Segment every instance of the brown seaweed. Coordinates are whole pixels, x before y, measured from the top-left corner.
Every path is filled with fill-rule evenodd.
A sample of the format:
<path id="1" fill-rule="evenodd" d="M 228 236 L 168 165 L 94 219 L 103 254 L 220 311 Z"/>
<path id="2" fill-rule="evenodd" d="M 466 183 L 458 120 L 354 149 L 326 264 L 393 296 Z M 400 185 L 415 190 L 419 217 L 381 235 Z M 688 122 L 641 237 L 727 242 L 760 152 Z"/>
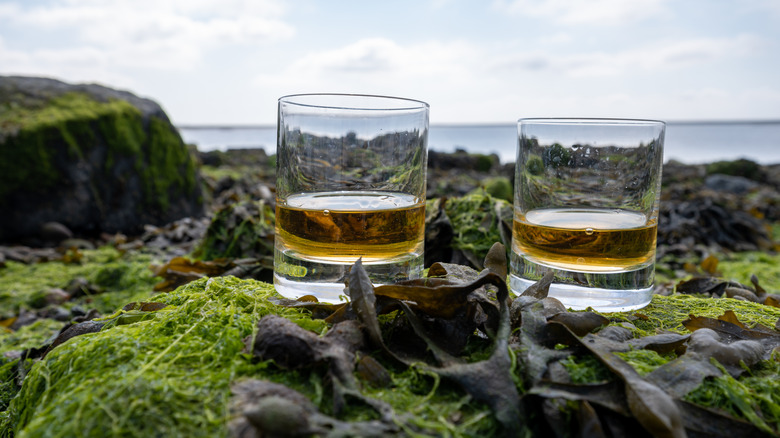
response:
<path id="1" fill-rule="evenodd" d="M 520 296 L 510 300 L 501 272 L 506 262 L 501 250 L 485 260 L 483 273 L 460 265 L 434 264 L 428 273 L 433 277 L 377 287 L 372 285 L 360 262 L 353 265 L 348 281 L 351 303 L 329 307 L 307 303 L 296 304 L 324 314 L 326 309 L 334 310 L 328 318 L 354 318 L 359 321 L 373 348 L 381 350 L 386 358 L 407 366 L 414 363 L 460 385 L 473 399 L 489 406 L 506 434 L 513 435 L 522 430 L 538 433 L 581 434 L 595 436 L 619 436 L 627 433 L 667 437 L 700 436 L 710 430 L 706 422 L 707 414 L 734 434 L 741 422 L 725 414 L 689 406 L 680 400 L 708 378 L 722 375 L 722 368 L 712 362 L 712 357 L 734 375 L 755 364 L 779 345 L 777 331 L 760 325 L 749 329 L 729 311 L 718 319 L 692 317 L 684 323 L 694 334 L 661 333 L 636 339 L 627 327 L 608 326 L 610 320 L 595 312 L 569 312 L 556 300 L 546 297 L 551 278 L 543 278 Z M 560 361 L 572 355 L 591 355 L 603 363 L 615 378 L 596 384 L 573 384 Z M 676 358 L 643 377 L 615 353 L 638 349 L 653 350 L 663 355 L 676 354 Z M 461 355 L 461 347 L 476 331 L 494 341 L 488 360 L 470 362 Z M 682 289 L 690 292 L 724 294 L 730 288 L 750 290 L 747 286 L 707 277 L 682 284 Z M 388 385 L 386 371 L 380 362 L 365 356 L 357 367 L 359 376 L 369 384 Z M 391 324 L 393 334 L 388 336 L 378 318 L 387 308 L 400 311 Z M 547 421 L 546 425 L 526 423 L 526 419 L 540 416 Z M 520 398 L 517 388 L 519 376 L 526 393 Z M 517 369 L 512 373 L 512 354 L 517 358 Z M 387 410 L 382 418 L 392 418 L 394 414 Z"/>
<path id="2" fill-rule="evenodd" d="M 398 433 L 399 427 L 392 422 L 380 420 L 345 422 L 321 413 L 304 395 L 283 385 L 261 380 L 251 379 L 236 383 L 231 388 L 234 395 L 231 405 L 233 417 L 229 425 L 231 436 L 235 438 L 253 438 L 261 436 L 278 437 L 304 437 L 315 436 L 338 437 L 354 436 L 367 437 L 384 437 Z"/>
<path id="3" fill-rule="evenodd" d="M 599 337 L 589 334 L 581 338 L 581 344 L 597 357 L 604 364 L 624 381 L 627 404 L 631 413 L 644 428 L 654 436 L 659 437 L 672 437 L 677 438 L 686 436 L 681 416 L 672 398 L 658 387 L 644 379 L 627 363 L 612 353 Z"/>
<path id="4" fill-rule="evenodd" d="M 461 363 L 428 337 L 415 315 L 414 310 L 403 300 L 401 304 L 407 318 L 417 334 L 424 340 L 442 367 L 427 367 L 432 371 L 458 383 L 476 400 L 484 403 L 491 407 L 497 420 L 503 425 L 505 433 L 509 436 L 515 436 L 521 429 L 523 415 L 520 406 L 520 400 L 511 375 L 511 360 L 509 356 L 508 343 L 510 328 L 508 309 L 508 291 L 505 280 L 490 270 L 486 270 L 470 283 L 452 283 L 437 282 L 434 292 L 443 294 L 450 300 L 457 296 L 464 302 L 467 295 L 478 288 L 489 284 L 497 288 L 497 298 L 500 309 L 500 317 L 493 352 L 488 360 L 472 363 Z M 373 301 L 374 290 L 361 264 L 357 262 L 350 271 L 349 288 L 352 305 L 356 307 L 362 323 L 367 327 L 372 341 L 386 352 L 388 351 L 382 340 L 376 314 L 369 306 Z M 376 287 L 376 293 L 392 290 L 395 297 L 409 299 L 419 299 L 422 291 L 430 293 L 431 286 L 423 284 L 407 282 L 389 289 L 385 286 Z M 425 310 L 431 307 L 417 304 L 418 309 Z M 391 354 L 395 358 L 410 365 L 411 363 Z M 445 312 L 451 316 L 455 312 Z"/>

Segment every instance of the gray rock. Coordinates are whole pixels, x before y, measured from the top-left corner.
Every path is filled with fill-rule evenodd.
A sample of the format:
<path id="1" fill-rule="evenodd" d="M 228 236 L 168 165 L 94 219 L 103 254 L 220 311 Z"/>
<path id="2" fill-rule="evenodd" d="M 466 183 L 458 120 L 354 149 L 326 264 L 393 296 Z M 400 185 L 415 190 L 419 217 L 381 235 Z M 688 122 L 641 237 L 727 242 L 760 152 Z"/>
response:
<path id="1" fill-rule="evenodd" d="M 62 224 L 58 222 L 51 221 L 44 223 L 41 227 L 40 234 L 42 239 L 56 243 L 63 241 L 63 240 L 71 238 L 73 235 L 72 231 Z"/>
<path id="2" fill-rule="evenodd" d="M 722 174 L 714 174 L 708 176 L 705 180 L 706 187 L 716 191 L 723 191 L 738 194 L 744 194 L 754 189 L 760 185 L 758 183 L 742 176 L 734 176 Z"/>
<path id="3" fill-rule="evenodd" d="M 163 225 L 184 217 L 203 215 L 203 204 L 196 161 L 161 107 L 154 101 L 96 84 L 70 84 L 47 78 L 0 76 L 0 212 L 0 241 L 45 240 L 41 233 L 42 226 L 48 222 L 57 222 L 78 236 L 97 235 L 101 232 L 135 234 L 141 232 L 145 224 Z"/>

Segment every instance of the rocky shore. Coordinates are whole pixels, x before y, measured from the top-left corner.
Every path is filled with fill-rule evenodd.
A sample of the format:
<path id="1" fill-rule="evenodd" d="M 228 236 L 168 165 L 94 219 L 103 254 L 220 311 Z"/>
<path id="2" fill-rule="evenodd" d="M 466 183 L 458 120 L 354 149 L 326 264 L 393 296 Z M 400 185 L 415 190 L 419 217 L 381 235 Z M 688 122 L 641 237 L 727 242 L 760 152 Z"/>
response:
<path id="1" fill-rule="evenodd" d="M 691 261 L 719 251 L 772 251 L 777 249 L 776 225 L 780 220 L 780 165 L 766 166 L 743 160 L 702 165 L 686 165 L 675 161 L 664 165 L 658 241 L 660 259 L 667 255 Z M 204 237 L 211 221 L 229 210 L 234 217 L 226 221 L 238 223 L 247 220 L 247 208 L 256 213 L 255 203 L 274 206 L 275 158 L 262 149 L 236 149 L 225 151 L 200 152 L 197 156 L 204 203 L 203 215 L 190 216 L 163 224 L 145 224 L 141 233 L 79 233 L 56 221 L 42 223 L 37 233 L 22 239 L 5 238 L 0 243 L 0 263 L 9 260 L 27 263 L 62 259 L 68 248 L 93 248 L 112 243 L 122 249 L 153 249 L 172 256 L 190 254 Z M 459 198 L 469 194 L 480 193 L 511 204 L 514 179 L 514 163 L 500 163 L 496 156 L 475 155 L 462 151 L 443 153 L 430 151 L 428 174 L 428 200 Z M 235 257 L 270 255 L 248 252 Z M 428 242 L 428 248 L 432 249 L 444 243 Z M 273 232 L 266 229 L 261 235 Z"/>
<path id="2" fill-rule="evenodd" d="M 529 296 L 507 297 L 505 252 L 511 242 L 514 165 L 489 155 L 429 152 L 425 264 L 439 279 L 398 288 L 391 297 L 356 277 L 349 280 L 353 304 L 336 308 L 313 302 L 280 300 L 269 283 L 273 267 L 275 156 L 261 149 L 202 152 L 186 146 L 154 104 L 119 92 L 56 82 L 0 78 L 0 88 L 28 109 L 0 100 L 0 162 L 20 148 L 20 139 L 53 141 L 56 157 L 34 156 L 37 174 L 8 174 L 0 194 L 0 206 L 15 212 L 5 216 L 0 241 L 0 435 L 163 436 L 228 435 L 238 437 L 294 431 L 315 435 L 488 436 L 525 430 L 547 435 L 584 434 L 592 424 L 611 431 L 661 431 L 668 436 L 778 435 L 780 428 L 779 370 L 773 352 L 780 343 L 780 165 L 767 166 L 744 160 L 697 165 L 665 164 L 658 234 L 656 295 L 647 309 L 621 314 L 570 311 L 546 296 L 543 280 Z M 47 99 L 76 120 L 38 117 Z M 108 145 L 116 137 L 133 139 L 132 144 Z M 20 83 L 39 91 L 25 94 Z"/>

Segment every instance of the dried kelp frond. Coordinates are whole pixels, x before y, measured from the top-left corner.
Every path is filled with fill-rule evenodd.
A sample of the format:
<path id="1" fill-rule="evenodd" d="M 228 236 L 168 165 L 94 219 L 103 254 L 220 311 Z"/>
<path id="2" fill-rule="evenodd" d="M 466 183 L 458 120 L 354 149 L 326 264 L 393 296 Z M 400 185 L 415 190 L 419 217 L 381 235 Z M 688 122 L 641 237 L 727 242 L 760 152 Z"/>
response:
<path id="1" fill-rule="evenodd" d="M 389 420 L 393 418 L 392 409 L 381 402 L 363 398 L 358 388 L 358 384 L 353 373 L 356 359 L 355 352 L 364 346 L 362 334 L 359 327 L 351 321 L 345 321 L 335 326 L 329 337 L 320 337 L 313 333 L 302 328 L 288 320 L 274 315 L 267 315 L 258 322 L 256 335 L 253 340 L 251 336 L 244 339 L 248 350 L 256 359 L 273 361 L 276 365 L 286 369 L 308 368 L 320 363 L 326 363 L 328 367 L 328 374 L 333 383 L 334 412 L 339 413 L 344 407 L 344 395 L 351 395 L 357 397 L 385 413 Z"/>
<path id="2" fill-rule="evenodd" d="M 747 327 L 738 320 L 734 313 L 729 311 L 717 319 L 693 316 L 684 322 L 685 327 L 694 332 L 691 336 L 686 354 L 695 354 L 707 358 L 713 358 L 726 368 L 732 376 L 737 376 L 743 373 L 746 367 L 751 367 L 763 359 L 767 359 L 780 344 L 780 332 L 758 324 L 752 329 Z"/>
<path id="3" fill-rule="evenodd" d="M 236 265 L 230 260 L 226 259 L 222 259 L 211 261 L 200 261 L 194 260 L 184 257 L 175 257 L 163 265 L 150 266 L 155 276 L 164 278 L 163 281 L 155 285 L 154 291 L 168 292 L 174 290 L 178 287 L 203 277 L 213 277 L 221 275 Z"/>
<path id="4" fill-rule="evenodd" d="M 628 409 L 624 391 L 622 386 L 616 379 L 602 383 L 586 384 L 578 384 L 550 381 L 546 381 L 541 385 L 534 386 L 528 390 L 527 394 L 534 395 L 547 399 L 584 400 L 604 407 L 625 417 L 630 417 L 631 413 Z"/>
<path id="5" fill-rule="evenodd" d="M 690 355 L 684 355 L 657 368 L 644 377 L 650 382 L 654 384 L 676 399 L 680 399 L 701 385 L 704 380 L 709 377 L 716 377 L 722 375 L 722 371 L 708 360 L 700 356 Z"/>
<path id="6" fill-rule="evenodd" d="M 607 318 L 594 312 L 568 312 L 558 313 L 548 318 L 549 321 L 556 322 L 561 324 L 567 327 L 578 336 L 583 336 L 588 333 L 590 333 L 601 327 L 605 326 L 610 322 Z"/>
<path id="7" fill-rule="evenodd" d="M 229 426 L 232 437 L 253 438 L 259 433 L 287 436 L 301 436 L 310 435 L 319 431 L 311 425 L 310 417 L 318 411 L 316 407 L 306 396 L 284 385 L 267 381 L 252 379 L 247 379 L 233 384 L 231 388 L 234 397 L 231 401 L 231 413 L 233 417 Z"/>
<path id="8" fill-rule="evenodd" d="M 512 361 L 509 355 L 508 341 L 511 328 L 510 323 L 508 303 L 508 290 L 505 282 L 494 273 L 490 272 L 484 277 L 490 278 L 498 289 L 497 298 L 500 308 L 500 319 L 492 354 L 488 360 L 475 363 L 461 364 L 454 364 L 434 371 L 457 382 L 478 401 L 488 404 L 503 427 L 506 436 L 517 436 L 524 425 L 525 419 L 521 406 L 520 399 L 511 374 Z"/>
<path id="9" fill-rule="evenodd" d="M 684 420 L 686 429 L 690 436 L 696 436 L 716 438 L 732 438 L 736 437 L 745 438 L 758 438 L 767 436 L 767 428 L 761 429 L 753 424 L 736 418 L 724 412 L 705 408 L 683 400 L 675 400 Z"/>
<path id="10" fill-rule="evenodd" d="M 426 204 L 425 233 L 425 244 L 426 250 L 424 254 L 424 264 L 427 268 L 434 263 L 442 261 L 453 262 L 453 249 L 451 244 L 454 234 L 454 230 L 451 222 L 444 208 L 448 198 L 437 198 L 430 201 Z"/>
<path id="11" fill-rule="evenodd" d="M 686 355 L 699 355 L 703 358 L 711 358 L 716 360 L 728 370 L 733 376 L 737 376 L 745 370 L 741 366 L 751 367 L 760 361 L 764 355 L 764 348 L 759 342 L 751 340 L 739 340 L 727 344 L 722 342 L 719 334 L 712 329 L 702 328 L 695 331 L 691 336 L 687 345 Z"/>
<path id="12" fill-rule="evenodd" d="M 627 403 L 632 414 L 646 430 L 654 436 L 661 437 L 673 437 L 677 438 L 686 436 L 681 416 L 672 398 L 655 385 L 643 379 L 639 375 L 632 367 L 612 353 L 599 337 L 589 334 L 582 338 L 581 344 L 597 357 L 624 381 Z"/>
<path id="13" fill-rule="evenodd" d="M 72 325 L 71 325 L 63 329 L 61 332 L 43 353 L 41 357 L 44 357 L 53 349 L 70 339 L 85 334 L 98 332 L 103 328 L 104 324 L 103 322 L 93 321 L 86 321 Z"/>
<path id="14" fill-rule="evenodd" d="M 533 387 L 541 380 L 548 368 L 548 363 L 570 355 L 570 351 L 554 349 L 555 344 L 568 345 L 571 341 L 565 331 L 562 338 L 558 338 L 556 333 L 551 333 L 543 309 L 542 301 L 534 298 L 525 297 L 534 301 L 527 301 L 523 307 L 519 308 L 520 316 L 517 320 L 520 324 L 518 329 L 514 331 L 510 343 L 522 367 L 521 375 L 527 387 Z M 513 304 L 519 300 L 524 297 L 518 297 Z"/>
<path id="15" fill-rule="evenodd" d="M 691 279 L 682 281 L 677 285 L 676 290 L 679 293 L 702 294 L 709 294 L 712 296 L 721 296 L 727 288 L 741 289 L 753 292 L 750 288 L 737 282 L 720 279 L 712 277 L 696 277 Z"/>
<path id="16" fill-rule="evenodd" d="M 756 324 L 753 328 L 749 328 L 738 320 L 732 311 L 727 311 L 717 318 L 699 317 L 692 315 L 682 323 L 688 330 L 693 331 L 704 328 L 713 330 L 725 338 L 725 342 L 732 342 L 738 340 L 760 340 L 765 347 L 770 350 L 780 343 L 780 332 L 769 328 L 760 324 Z"/>
<path id="17" fill-rule="evenodd" d="M 167 307 L 167 304 L 155 302 L 133 302 L 126 305 L 120 310 L 114 314 L 98 320 L 91 320 L 99 315 L 95 312 L 87 315 L 83 318 L 65 326 L 51 343 L 47 347 L 41 356 L 42 359 L 52 350 L 70 339 L 84 334 L 95 333 L 119 325 L 131 324 L 145 320 L 153 316 L 154 313 Z"/>
<path id="18" fill-rule="evenodd" d="M 230 406 L 234 417 L 229 426 L 232 438 L 254 438 L 259 436 L 280 437 L 305 437 L 314 436 L 337 437 L 353 436 L 366 437 L 384 437 L 396 434 L 399 430 L 397 425 L 383 421 L 367 421 L 345 422 L 323 414 L 302 394 L 283 385 L 261 380 L 249 379 L 233 385 L 232 389 L 234 396 Z"/>
<path id="19" fill-rule="evenodd" d="M 372 343 L 398 362 L 412 364 L 408 359 L 399 357 L 388 349 L 384 343 L 374 304 L 378 293 L 388 297 L 399 299 L 407 317 L 418 336 L 422 338 L 443 366 L 439 368 L 429 366 L 425 368 L 456 382 L 476 400 L 489 405 L 508 436 L 513 436 L 520 432 L 522 414 L 519 397 L 511 375 L 512 360 L 509 356 L 508 343 L 510 328 L 508 304 L 508 290 L 505 280 L 490 270 L 486 270 L 470 283 L 455 283 L 429 279 L 435 286 L 428 286 L 423 282 L 406 282 L 400 285 L 380 286 L 374 289 L 359 259 L 350 270 L 348 288 L 352 306 L 365 327 Z M 489 360 L 471 363 L 461 363 L 430 339 L 416 317 L 415 312 L 405 301 L 412 301 L 420 311 L 432 312 L 440 317 L 451 316 L 467 303 L 466 296 L 475 290 L 486 285 L 491 285 L 497 288 L 497 299 L 500 309 L 494 348 Z M 452 310 L 434 308 L 429 302 L 444 299 L 441 303 L 456 308 Z"/>

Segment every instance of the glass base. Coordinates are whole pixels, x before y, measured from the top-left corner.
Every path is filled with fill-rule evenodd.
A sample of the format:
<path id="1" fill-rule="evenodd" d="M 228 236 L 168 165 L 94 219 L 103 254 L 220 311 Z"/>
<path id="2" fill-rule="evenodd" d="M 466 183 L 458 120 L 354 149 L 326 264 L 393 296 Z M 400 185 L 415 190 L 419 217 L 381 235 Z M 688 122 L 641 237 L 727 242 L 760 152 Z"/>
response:
<path id="1" fill-rule="evenodd" d="M 336 263 L 323 259 L 316 260 L 297 257 L 291 252 L 284 252 L 277 249 L 275 253 L 274 266 L 274 285 L 277 292 L 287 298 L 296 299 L 306 295 L 314 295 L 320 302 L 331 303 L 339 303 L 348 301 L 348 293 L 345 289 L 345 281 L 352 264 Z M 420 278 L 423 272 L 423 256 L 416 254 L 407 254 L 402 256 L 388 260 L 363 262 L 363 266 L 375 286 L 394 283 L 402 280 Z"/>
<path id="2" fill-rule="evenodd" d="M 568 309 L 583 310 L 589 307 L 600 312 L 621 312 L 643 308 L 650 303 L 652 296 L 654 272 L 654 263 L 636 270 L 605 273 L 579 272 L 559 269 L 534 262 L 516 253 L 512 253 L 510 283 L 511 290 L 516 294 L 520 294 L 550 271 L 554 272 L 555 278 L 550 287 L 548 296 L 558 298 Z"/>

